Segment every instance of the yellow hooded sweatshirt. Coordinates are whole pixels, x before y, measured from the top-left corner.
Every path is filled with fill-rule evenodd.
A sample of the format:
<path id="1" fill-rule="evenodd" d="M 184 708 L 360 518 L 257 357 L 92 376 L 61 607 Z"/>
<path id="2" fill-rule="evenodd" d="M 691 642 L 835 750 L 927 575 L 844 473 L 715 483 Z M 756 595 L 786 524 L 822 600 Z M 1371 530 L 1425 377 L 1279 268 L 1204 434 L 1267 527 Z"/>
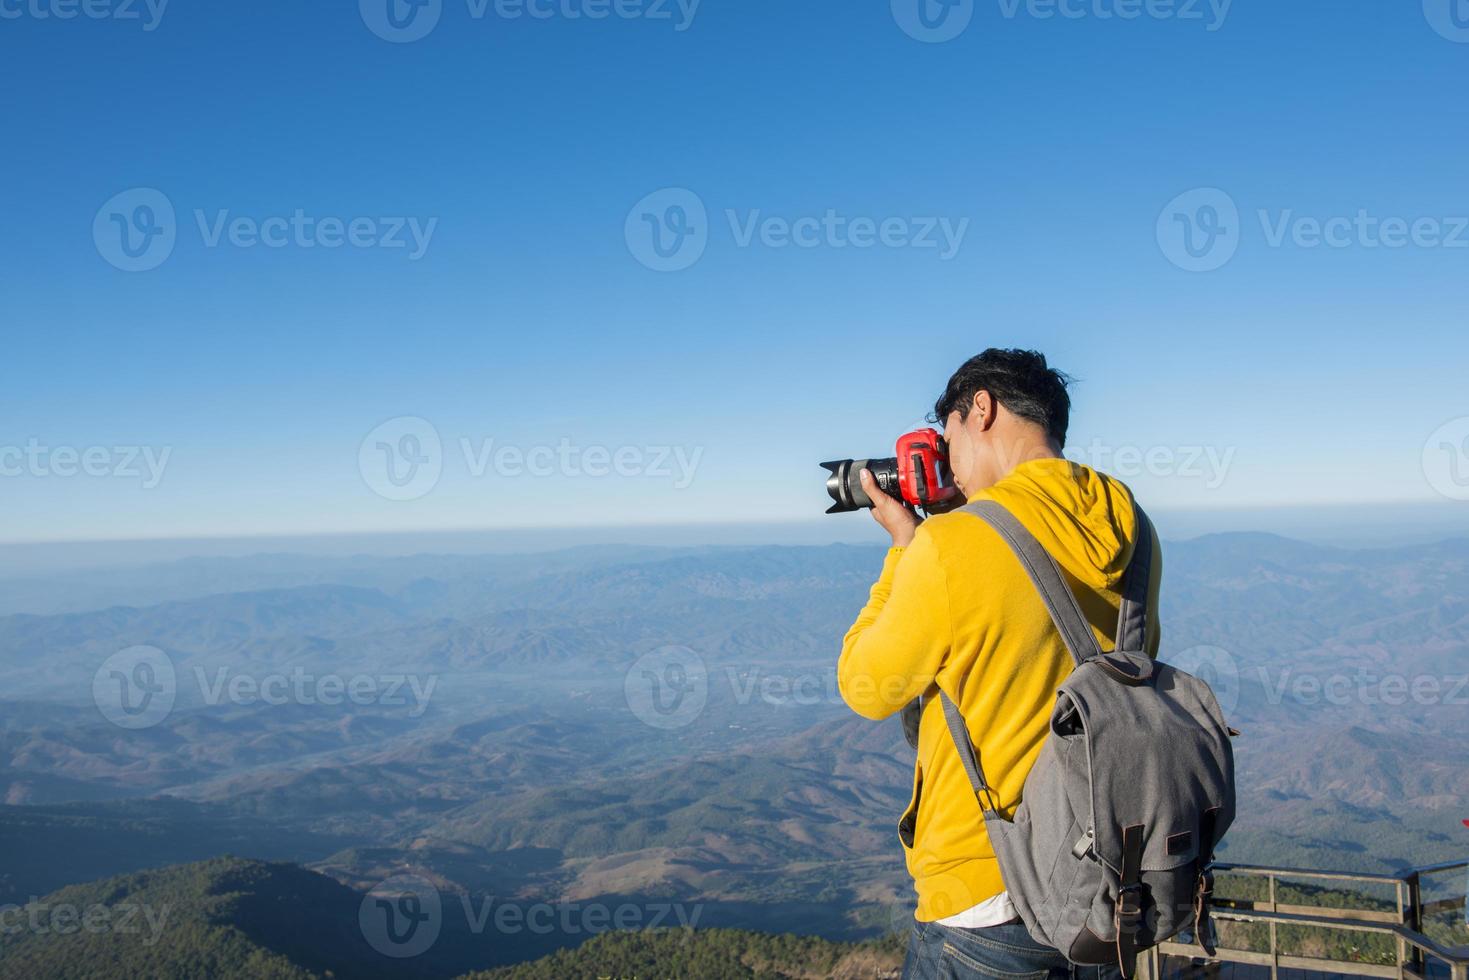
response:
<path id="1" fill-rule="evenodd" d="M 869 600 L 845 638 L 838 668 L 839 691 L 852 710 L 874 720 L 886 718 L 925 694 L 911 801 L 899 824 L 899 835 L 918 896 L 917 920 L 928 922 L 947 918 L 1006 890 L 981 812 L 948 732 L 937 695 L 940 688 L 960 707 L 1002 811 L 1012 817 L 1045 738 L 1057 688 L 1074 664 L 1023 566 L 997 532 L 975 515 L 951 512 L 924 520 L 909 547 L 890 549 Z M 1113 647 L 1123 574 L 1131 557 L 1137 524 L 1131 492 L 1119 481 L 1062 458 L 1024 462 L 992 487 L 969 498 L 999 501 L 1032 533 L 1058 563 L 1105 651 Z M 1162 556 L 1155 537 L 1147 643 L 1155 656 L 1160 636 L 1157 615 Z"/>

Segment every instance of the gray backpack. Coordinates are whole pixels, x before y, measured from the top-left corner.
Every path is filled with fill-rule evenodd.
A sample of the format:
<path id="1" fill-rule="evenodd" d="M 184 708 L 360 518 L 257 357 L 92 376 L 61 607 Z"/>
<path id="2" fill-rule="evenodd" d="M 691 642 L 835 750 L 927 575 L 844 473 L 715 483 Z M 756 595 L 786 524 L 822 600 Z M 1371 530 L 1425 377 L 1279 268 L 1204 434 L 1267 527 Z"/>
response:
<path id="1" fill-rule="evenodd" d="M 1127 978 L 1133 977 L 1139 953 L 1190 928 L 1199 944 L 1212 954 L 1209 909 L 1214 848 L 1235 819 L 1235 788 L 1231 732 L 1208 683 L 1150 658 L 1145 641 L 1152 552 L 1152 525 L 1139 509 L 1139 536 L 1126 574 L 1114 652 L 1104 653 L 1054 560 L 1012 514 L 991 500 L 962 508 L 990 524 L 1013 549 L 1042 597 L 1077 666 L 1058 691 L 1048 735 L 1012 822 L 1000 813 L 1006 802 L 994 797 L 960 711 L 947 695 L 941 695 L 946 720 L 984 817 L 1009 895 L 1032 937 L 1082 965 L 1116 964 Z"/>

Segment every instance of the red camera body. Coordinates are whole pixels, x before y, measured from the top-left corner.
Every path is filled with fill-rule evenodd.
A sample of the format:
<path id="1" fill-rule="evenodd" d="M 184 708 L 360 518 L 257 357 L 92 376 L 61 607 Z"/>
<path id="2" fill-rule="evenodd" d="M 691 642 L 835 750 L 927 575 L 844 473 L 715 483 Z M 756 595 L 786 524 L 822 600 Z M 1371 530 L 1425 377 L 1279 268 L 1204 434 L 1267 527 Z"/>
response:
<path id="1" fill-rule="evenodd" d="M 953 482 L 943 441 L 938 432 L 932 428 L 922 428 L 904 435 L 897 440 L 896 455 L 900 487 L 903 499 L 912 506 L 928 509 L 952 500 L 958 491 Z"/>

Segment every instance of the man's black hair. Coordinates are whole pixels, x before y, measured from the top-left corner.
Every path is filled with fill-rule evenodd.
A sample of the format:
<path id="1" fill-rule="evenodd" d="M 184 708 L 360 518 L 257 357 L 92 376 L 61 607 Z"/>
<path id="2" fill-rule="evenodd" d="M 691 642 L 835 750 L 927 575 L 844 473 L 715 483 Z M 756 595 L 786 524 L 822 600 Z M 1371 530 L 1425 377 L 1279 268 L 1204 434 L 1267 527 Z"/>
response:
<path id="1" fill-rule="evenodd" d="M 1044 354 L 1031 350 L 990 348 L 966 361 L 951 377 L 945 391 L 936 403 L 930 421 L 942 425 L 953 411 L 958 410 L 961 418 L 966 420 L 977 392 L 988 391 L 993 399 L 1012 413 L 1042 426 L 1059 448 L 1064 448 L 1069 421 L 1070 398 L 1066 388 L 1071 380 L 1066 374 L 1049 367 Z"/>

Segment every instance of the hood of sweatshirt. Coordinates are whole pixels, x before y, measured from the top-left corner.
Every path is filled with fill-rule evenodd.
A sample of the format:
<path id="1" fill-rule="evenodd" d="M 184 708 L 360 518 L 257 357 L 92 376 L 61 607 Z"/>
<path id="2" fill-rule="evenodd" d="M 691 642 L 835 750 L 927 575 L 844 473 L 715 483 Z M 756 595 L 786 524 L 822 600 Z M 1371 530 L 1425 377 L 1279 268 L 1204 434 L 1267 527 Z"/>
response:
<path id="1" fill-rule="evenodd" d="M 970 502 L 989 498 L 1003 505 L 1030 530 L 1051 555 L 1073 578 L 1097 591 L 1118 591 L 1133 550 L 1137 521 L 1131 493 L 1123 483 L 1081 464 L 1060 458 L 1026 461 L 993 486 L 970 496 Z"/>

